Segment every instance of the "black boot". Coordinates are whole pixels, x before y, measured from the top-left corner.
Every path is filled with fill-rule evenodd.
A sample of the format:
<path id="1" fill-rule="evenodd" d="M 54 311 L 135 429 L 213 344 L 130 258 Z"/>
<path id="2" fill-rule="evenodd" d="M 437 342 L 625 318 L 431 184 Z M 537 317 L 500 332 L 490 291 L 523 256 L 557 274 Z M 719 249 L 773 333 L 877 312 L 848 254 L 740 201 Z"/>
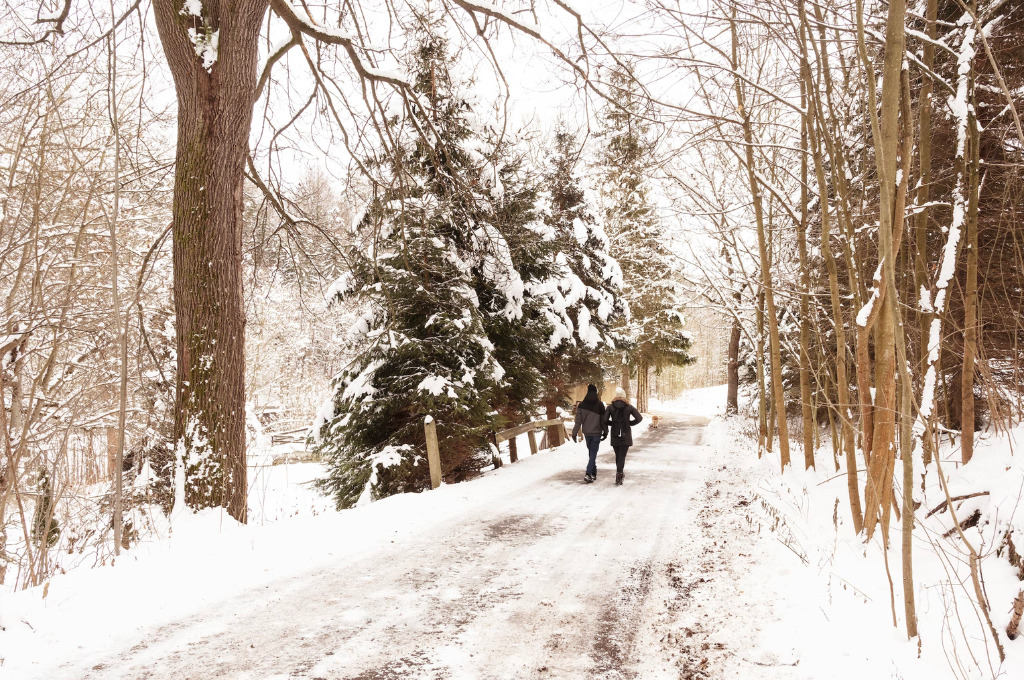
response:
<path id="1" fill-rule="evenodd" d="M 615 485 L 622 485 L 624 478 L 624 473 L 622 472 L 618 472 L 616 476 L 615 483 Z"/>

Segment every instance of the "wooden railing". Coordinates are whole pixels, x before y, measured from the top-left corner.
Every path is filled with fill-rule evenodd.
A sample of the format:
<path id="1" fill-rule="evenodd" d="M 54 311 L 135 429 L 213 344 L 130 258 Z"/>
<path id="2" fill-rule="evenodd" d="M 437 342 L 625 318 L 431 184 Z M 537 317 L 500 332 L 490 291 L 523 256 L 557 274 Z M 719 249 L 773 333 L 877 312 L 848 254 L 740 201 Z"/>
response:
<path id="1" fill-rule="evenodd" d="M 505 440 L 509 442 L 510 461 L 514 463 L 518 461 L 516 438 L 525 433 L 528 437 L 532 455 L 536 455 L 539 451 L 536 430 L 544 428 L 551 428 L 555 435 L 554 442 L 548 441 L 548 448 L 557 447 L 566 441 L 565 419 L 551 419 L 532 421 L 491 434 L 491 442 L 498 448 Z M 441 483 L 442 476 L 441 471 L 438 440 L 436 430 L 436 423 L 433 417 L 428 415 L 424 422 L 428 463 L 432 489 L 437 488 Z M 501 467 L 501 458 L 495 454 L 495 467 Z"/>
<path id="2" fill-rule="evenodd" d="M 538 444 L 535 430 L 550 427 L 555 428 L 556 438 L 553 446 L 558 446 L 565 442 L 564 425 L 565 421 L 561 419 L 551 419 L 553 420 L 534 421 L 510 428 L 494 434 L 493 443 L 498 446 L 505 441 L 509 442 L 510 459 L 513 463 L 518 461 L 516 439 L 519 435 L 527 433 L 532 455 L 536 455 L 538 451 Z M 549 441 L 549 448 L 553 445 Z M 496 466 L 500 467 L 500 460 Z"/>
<path id="3" fill-rule="evenodd" d="M 271 445 L 274 446 L 281 444 L 294 443 L 299 443 L 304 441 L 309 430 L 308 426 L 287 431 L 271 433 Z"/>

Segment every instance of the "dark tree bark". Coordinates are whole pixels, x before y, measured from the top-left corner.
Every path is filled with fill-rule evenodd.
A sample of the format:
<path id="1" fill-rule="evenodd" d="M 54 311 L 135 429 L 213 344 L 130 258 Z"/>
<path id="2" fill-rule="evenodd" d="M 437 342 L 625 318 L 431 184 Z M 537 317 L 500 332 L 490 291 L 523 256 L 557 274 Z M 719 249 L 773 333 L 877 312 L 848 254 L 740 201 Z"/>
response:
<path id="1" fill-rule="evenodd" d="M 638 361 L 637 372 L 637 385 L 635 402 L 638 410 L 644 413 L 649 412 L 649 378 L 650 368 L 648 360 L 642 356 Z"/>
<path id="2" fill-rule="evenodd" d="M 174 436 L 183 449 L 186 465 L 186 503 L 193 508 L 224 506 L 238 521 L 246 522 L 246 495 L 244 355 L 245 322 L 242 292 L 242 188 L 257 81 L 258 38 L 268 5 L 267 0 L 203 1 L 201 18 L 182 13 L 182 4 L 176 0 L 154 0 L 154 11 L 161 41 L 175 82 L 178 105 L 178 134 L 173 205 L 173 257 L 178 369 Z M 217 35 L 219 43 L 214 64 L 205 63 L 189 33 L 189 28 L 206 41 Z"/>
<path id="3" fill-rule="evenodd" d="M 739 351 L 741 335 L 741 329 L 738 321 L 734 321 L 731 331 L 730 339 L 728 349 L 728 360 L 727 371 L 728 381 L 726 414 L 730 415 L 738 413 L 739 360 Z"/>
<path id="4" fill-rule="evenodd" d="M 546 427 L 546 436 L 549 448 L 557 447 L 564 443 L 564 427 L 560 425 Z M 549 399 L 545 403 L 546 419 L 551 420 L 558 418 L 558 411 L 557 413 L 558 402 Z"/>
<path id="5" fill-rule="evenodd" d="M 742 329 L 738 317 L 734 317 L 728 348 L 727 362 L 727 394 L 726 415 L 734 415 L 738 413 L 739 361 L 739 352 Z M 727 264 L 727 272 L 731 281 L 734 274 L 734 270 L 732 258 L 728 248 L 723 245 L 722 254 Z M 741 293 L 737 290 L 733 295 L 738 310 L 742 303 Z"/>

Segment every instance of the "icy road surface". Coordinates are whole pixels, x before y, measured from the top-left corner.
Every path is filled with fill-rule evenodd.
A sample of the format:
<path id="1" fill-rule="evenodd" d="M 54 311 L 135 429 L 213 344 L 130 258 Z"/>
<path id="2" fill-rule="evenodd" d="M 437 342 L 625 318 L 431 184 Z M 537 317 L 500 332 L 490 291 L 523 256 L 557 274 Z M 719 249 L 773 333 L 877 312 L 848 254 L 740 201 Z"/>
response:
<path id="1" fill-rule="evenodd" d="M 797 660 L 762 655 L 752 640 L 767 614 L 764 593 L 743 595 L 744 582 L 763 583 L 772 575 L 758 572 L 757 536 L 749 530 L 746 503 L 721 481 L 728 475 L 704 442 L 704 417 L 664 416 L 659 427 L 642 436 L 627 458 L 625 486 L 614 487 L 614 458 L 607 449 L 600 454 L 597 483 L 582 484 L 585 452 L 582 443 L 531 457 L 477 481 L 445 489 L 434 494 L 490 484 L 486 494 L 469 493 L 457 516 L 439 511 L 440 521 L 418 516 L 415 531 L 328 566 L 295 565 L 293 572 L 220 602 L 212 601 L 186 618 L 135 632 L 135 644 L 105 658 L 64 650 L 65 659 L 46 671 L 47 678 L 206 680 L 210 678 L 332 680 L 467 678 L 644 678 L 788 677 Z M 505 473 L 513 483 L 494 483 Z"/>

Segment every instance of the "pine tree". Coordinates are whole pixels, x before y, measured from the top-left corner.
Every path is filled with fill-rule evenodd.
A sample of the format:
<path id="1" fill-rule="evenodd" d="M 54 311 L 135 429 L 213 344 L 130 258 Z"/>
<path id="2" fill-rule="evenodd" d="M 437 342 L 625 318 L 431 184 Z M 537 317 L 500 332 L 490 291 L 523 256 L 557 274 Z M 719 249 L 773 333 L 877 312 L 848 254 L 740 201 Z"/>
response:
<path id="1" fill-rule="evenodd" d="M 552 348 L 544 370 L 549 379 L 545 402 L 564 406 L 572 388 L 587 382 L 602 384 L 602 353 L 615 348 L 615 326 L 627 317 L 627 308 L 621 296 L 623 281 L 619 264 L 609 253 L 610 241 L 577 175 L 580 151 L 576 136 L 561 126 L 554 135 L 553 147 L 544 176 L 547 189 L 545 217 L 556 250 L 557 280 L 547 311 L 555 332 L 551 339 Z"/>
<path id="2" fill-rule="evenodd" d="M 650 368 L 657 370 L 666 365 L 685 365 L 695 361 L 688 353 L 693 338 L 684 328 L 679 285 L 680 272 L 675 257 L 666 245 L 667 236 L 652 199 L 648 178 L 653 174 L 655 145 L 651 140 L 651 107 L 642 95 L 631 73 L 622 69 L 613 72 L 611 80 L 613 102 L 604 110 L 602 135 L 606 142 L 600 160 L 603 172 L 602 187 L 606 224 L 611 236 L 612 254 L 621 265 L 624 282 L 623 293 L 630 315 L 619 327 L 623 386 L 628 390 L 630 375 L 635 369 L 638 381 L 636 396 L 638 409 L 647 410 L 648 378 Z"/>
<path id="3" fill-rule="evenodd" d="M 336 394 L 315 425 L 316 445 L 330 472 L 320 485 L 343 507 L 397 493 L 425 489 L 428 482 L 423 429 L 423 416 L 433 415 L 438 422 L 442 468 L 447 481 L 463 480 L 491 460 L 487 432 L 532 414 L 545 377 L 539 369 L 552 331 L 542 310 L 546 298 L 537 294 L 554 269 L 551 245 L 542 238 L 536 207 L 537 189 L 510 148 L 489 144 L 465 99 L 458 95 L 447 68 L 447 44 L 428 20 L 423 22 L 415 58 L 416 90 L 424 107 L 413 107 L 412 117 L 393 121 L 392 137 L 399 141 L 382 168 L 389 180 L 372 201 L 358 227 L 358 243 L 351 251 L 352 270 L 336 287 L 337 296 L 361 302 L 367 308 L 353 335 L 362 350 L 353 365 L 338 378 Z"/>
<path id="4" fill-rule="evenodd" d="M 494 346 L 495 356 L 506 372 L 502 383 L 492 396 L 491 401 L 496 417 L 493 427 L 497 430 L 533 418 L 548 378 L 543 365 L 550 352 L 551 322 L 545 311 L 551 302 L 548 292 L 552 278 L 558 273 L 553 240 L 545 238 L 547 229 L 538 210 L 539 179 L 530 171 L 514 140 L 507 138 L 495 144 L 484 167 L 496 178 L 489 192 L 492 199 L 479 214 L 481 259 L 475 270 L 485 329 Z M 485 137 L 500 137 L 500 133 L 491 129 Z M 495 248 L 501 256 L 495 257 Z"/>

